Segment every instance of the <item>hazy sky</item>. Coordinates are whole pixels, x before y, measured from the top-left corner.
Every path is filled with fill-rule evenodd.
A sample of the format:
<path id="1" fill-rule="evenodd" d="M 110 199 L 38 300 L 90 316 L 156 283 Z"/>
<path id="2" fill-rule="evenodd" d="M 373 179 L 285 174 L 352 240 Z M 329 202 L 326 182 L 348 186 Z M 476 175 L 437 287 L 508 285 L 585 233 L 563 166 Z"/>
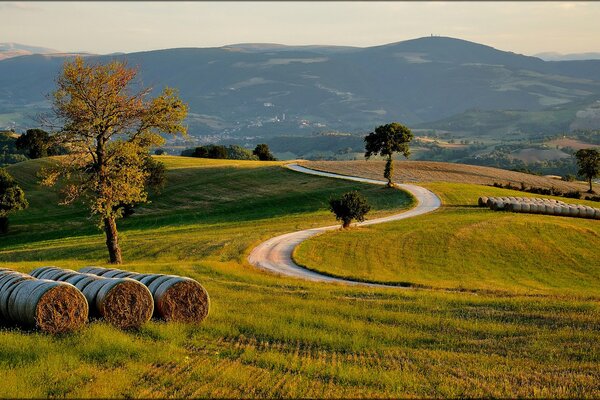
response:
<path id="1" fill-rule="evenodd" d="M 600 3 L 586 2 L 227 2 L 0 2 L 0 42 L 10 42 L 47 47 L 65 51 L 87 51 L 99 53 L 126 52 L 177 47 L 207 47 L 246 42 L 263 42 L 289 44 L 327 44 L 365 46 L 383 44 L 430 35 L 450 36 L 485 44 L 504 50 L 527 54 L 551 51 L 566 53 L 600 51 Z"/>

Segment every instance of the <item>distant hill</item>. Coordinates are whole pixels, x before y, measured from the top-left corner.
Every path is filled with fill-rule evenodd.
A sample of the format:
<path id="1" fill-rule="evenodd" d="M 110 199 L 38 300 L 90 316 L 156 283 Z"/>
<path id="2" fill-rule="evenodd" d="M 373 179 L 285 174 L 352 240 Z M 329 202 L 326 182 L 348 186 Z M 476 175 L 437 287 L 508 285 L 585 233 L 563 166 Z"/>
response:
<path id="1" fill-rule="evenodd" d="M 25 45 L 14 43 L 0 43 L 0 60 L 6 59 L 10 58 L 24 55 L 41 54 L 46 54 L 59 53 L 59 51 L 53 49 L 41 47 Z"/>
<path id="2" fill-rule="evenodd" d="M 584 60 L 600 60 L 600 52 L 573 53 L 568 54 L 564 54 L 553 52 L 545 52 L 543 53 L 538 53 L 533 56 L 538 57 L 546 61 L 561 61 Z"/>
<path id="3" fill-rule="evenodd" d="M 181 96 L 191 106 L 188 121 L 191 135 L 225 139 L 241 137 L 303 136 L 324 131 L 364 132 L 379 124 L 395 120 L 423 128 L 436 127 L 445 119 L 456 119 L 467 129 L 471 129 L 472 110 L 480 110 L 483 116 L 496 113 L 503 115 L 493 135 L 505 135 L 503 127 L 515 125 L 515 119 L 505 110 L 516 110 L 527 123 L 522 126 L 535 132 L 538 128 L 562 130 L 571 126 L 578 113 L 600 99 L 600 60 L 550 62 L 537 58 L 499 50 L 477 43 L 446 37 L 426 37 L 384 45 L 365 48 L 329 46 L 286 46 L 274 44 L 240 44 L 214 48 L 184 48 L 90 57 L 95 61 L 104 62 L 114 59 L 127 60 L 130 65 L 140 66 L 142 82 L 159 90 L 166 85 L 178 88 Z M 44 96 L 54 88 L 54 80 L 65 58 L 39 54 L 0 60 L 0 126 L 23 128 L 32 123 L 32 116 L 48 107 Z M 551 123 L 537 115 L 553 114 L 562 108 L 569 109 Z M 585 123 L 593 126 L 597 119 L 593 118 Z"/>

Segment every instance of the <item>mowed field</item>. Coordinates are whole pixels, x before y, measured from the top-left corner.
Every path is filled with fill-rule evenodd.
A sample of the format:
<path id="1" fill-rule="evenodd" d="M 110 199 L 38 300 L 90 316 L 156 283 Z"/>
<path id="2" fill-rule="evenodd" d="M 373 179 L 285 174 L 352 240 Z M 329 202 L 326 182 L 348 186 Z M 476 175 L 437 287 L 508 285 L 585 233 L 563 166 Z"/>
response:
<path id="1" fill-rule="evenodd" d="M 442 200 L 442 208 L 433 214 L 385 224 L 352 229 L 346 232 L 329 232 L 302 243 L 295 251 L 294 258 L 300 265 L 332 275 L 367 281 L 454 290 L 485 291 L 531 295 L 575 296 L 600 298 L 600 221 L 577 218 L 501 212 L 476 207 L 478 197 L 482 195 L 536 197 L 532 194 L 464 183 L 426 183 L 422 185 L 438 194 Z M 545 196 L 573 203 L 599 207 L 600 203 Z"/>
<path id="2" fill-rule="evenodd" d="M 563 191 L 569 191 L 578 190 L 584 193 L 589 187 L 583 182 L 569 182 L 518 172 L 489 167 L 450 163 L 444 162 L 395 160 L 394 181 L 402 183 L 423 182 L 435 182 L 466 183 L 484 185 L 491 185 L 496 182 L 504 184 L 510 183 L 518 188 L 522 183 L 529 187 L 555 188 Z M 383 180 L 384 161 L 374 159 L 367 161 L 301 161 L 302 165 L 314 169 L 346 175 L 354 175 Z"/>
<path id="3" fill-rule="evenodd" d="M 327 209 L 327 199 L 352 189 L 360 190 L 376 209 L 372 216 L 401 211 L 413 200 L 401 191 L 295 173 L 276 163 L 219 161 L 176 157 L 158 157 L 168 165 L 168 183 L 163 192 L 120 224 L 126 269 L 188 275 L 200 281 L 210 293 L 212 310 L 206 322 L 197 326 L 153 321 L 138 331 L 123 332 L 97 320 L 79 333 L 58 337 L 6 327 L 0 330 L 0 397 L 416 397 L 463 396 L 600 397 L 600 306 L 596 292 L 578 286 L 563 295 L 543 288 L 534 295 L 514 288 L 493 287 L 479 291 L 451 291 L 440 289 L 378 289 L 314 283 L 269 275 L 250 266 L 245 259 L 255 244 L 281 233 L 335 222 Z M 44 161 L 20 163 L 8 169 L 25 188 L 32 207 L 11 217 L 12 233 L 0 241 L 0 266 L 27 272 L 42 265 L 76 268 L 87 265 L 105 265 L 106 253 L 103 236 L 82 208 L 56 206 L 56 196 L 36 185 L 35 172 Z M 490 192 L 487 187 L 472 187 L 473 193 L 445 184 L 429 184 L 452 209 L 448 201 Z M 572 278 L 570 270 L 551 276 L 563 286 Z M 423 222 L 436 220 L 447 210 L 420 217 Z M 445 245 L 434 235 L 429 241 Z"/>

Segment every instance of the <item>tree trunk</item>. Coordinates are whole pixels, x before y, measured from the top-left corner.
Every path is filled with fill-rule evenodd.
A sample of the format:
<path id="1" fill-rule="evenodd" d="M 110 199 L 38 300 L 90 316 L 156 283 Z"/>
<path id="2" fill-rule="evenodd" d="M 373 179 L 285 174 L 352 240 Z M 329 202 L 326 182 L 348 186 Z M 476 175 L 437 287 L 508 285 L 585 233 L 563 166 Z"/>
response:
<path id="1" fill-rule="evenodd" d="M 590 176 L 589 181 L 589 189 L 588 193 L 594 193 L 592 185 L 592 179 Z"/>
<path id="2" fill-rule="evenodd" d="M 393 174 L 393 163 L 392 154 L 389 154 L 387 159 L 384 173 L 384 177 L 388 180 L 387 186 L 392 188 L 393 184 L 392 180 Z"/>
<path id="3" fill-rule="evenodd" d="M 118 239 L 118 235 L 116 223 L 115 218 L 111 216 L 112 217 L 104 218 L 104 225 L 106 236 L 106 244 L 108 249 L 110 262 L 112 264 L 122 264 L 122 259 L 121 250 L 119 246 Z"/>
<path id="4" fill-rule="evenodd" d="M 343 220 L 342 228 L 345 229 L 349 227 L 351 223 L 351 219 L 347 220 Z"/>

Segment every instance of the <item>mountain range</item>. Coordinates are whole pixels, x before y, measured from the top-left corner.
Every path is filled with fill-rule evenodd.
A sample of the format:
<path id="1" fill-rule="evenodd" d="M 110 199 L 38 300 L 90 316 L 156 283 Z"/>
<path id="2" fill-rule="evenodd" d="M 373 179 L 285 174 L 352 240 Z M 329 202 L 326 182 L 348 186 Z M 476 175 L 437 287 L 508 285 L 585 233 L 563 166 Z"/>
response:
<path id="1" fill-rule="evenodd" d="M 188 121 L 190 134 L 207 138 L 298 136 L 327 131 L 365 132 L 382 123 L 400 121 L 417 128 L 484 135 L 502 135 L 517 131 L 558 133 L 579 127 L 596 128 L 600 127 L 600 60 L 546 61 L 540 58 L 522 55 L 459 39 L 435 36 L 364 48 L 341 46 L 289 46 L 274 44 L 241 44 L 210 48 L 181 48 L 112 55 L 86 55 L 89 61 L 106 62 L 112 59 L 126 60 L 130 66 L 139 66 L 142 83 L 158 91 L 167 86 L 178 88 L 180 95 L 190 106 Z M 6 58 L 0 61 L 0 127 L 25 128 L 36 124 L 32 117 L 50 107 L 45 96 L 54 89 L 54 80 L 65 60 L 73 55 L 45 53 Z M 521 125 L 506 112 L 512 112 L 524 121 Z M 548 121 L 548 116 L 561 116 Z"/>

